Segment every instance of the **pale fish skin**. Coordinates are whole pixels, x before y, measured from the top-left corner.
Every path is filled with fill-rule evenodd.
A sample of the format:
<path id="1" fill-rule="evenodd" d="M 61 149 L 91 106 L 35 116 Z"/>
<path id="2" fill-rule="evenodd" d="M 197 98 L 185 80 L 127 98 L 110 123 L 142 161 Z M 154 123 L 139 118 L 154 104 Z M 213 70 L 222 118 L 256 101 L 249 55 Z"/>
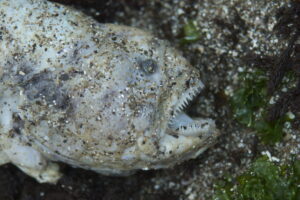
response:
<path id="1" fill-rule="evenodd" d="M 199 93 L 203 87 L 198 70 L 192 67 L 182 55 L 167 43 L 146 32 L 136 28 L 110 24 L 101 24 L 73 8 L 42 0 L 0 0 L 0 149 L 0 164 L 12 163 L 29 175 L 41 182 L 55 183 L 61 176 L 57 162 L 63 162 L 73 166 L 92 170 L 107 175 L 123 175 L 130 174 L 139 169 L 156 169 L 170 167 L 185 160 L 196 157 L 214 143 L 219 133 L 213 120 L 190 117 L 185 112 L 186 108 Z"/>

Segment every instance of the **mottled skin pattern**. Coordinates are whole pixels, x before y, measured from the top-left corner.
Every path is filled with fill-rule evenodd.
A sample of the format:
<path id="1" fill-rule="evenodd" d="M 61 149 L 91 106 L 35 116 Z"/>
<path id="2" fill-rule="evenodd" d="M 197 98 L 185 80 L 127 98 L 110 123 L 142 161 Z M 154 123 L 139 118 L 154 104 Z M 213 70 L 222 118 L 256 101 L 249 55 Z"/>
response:
<path id="1" fill-rule="evenodd" d="M 187 159 L 195 157 L 209 146 L 218 133 L 212 120 L 189 119 L 182 124 L 200 124 L 196 132 L 185 132 L 168 125 L 172 119 L 177 123 L 178 112 L 182 113 L 184 102 L 199 92 L 202 87 L 198 72 L 175 50 L 165 42 L 139 29 L 109 24 L 101 24 L 71 8 L 41 0 L 0 0 L 0 131 L 0 143 L 2 151 L 0 155 L 0 163 L 12 162 L 30 175 L 42 182 L 54 182 L 59 178 L 58 167 L 50 161 L 59 161 L 68 163 L 76 167 L 90 169 L 106 174 L 128 174 L 137 169 L 144 169 L 168 167 Z"/>

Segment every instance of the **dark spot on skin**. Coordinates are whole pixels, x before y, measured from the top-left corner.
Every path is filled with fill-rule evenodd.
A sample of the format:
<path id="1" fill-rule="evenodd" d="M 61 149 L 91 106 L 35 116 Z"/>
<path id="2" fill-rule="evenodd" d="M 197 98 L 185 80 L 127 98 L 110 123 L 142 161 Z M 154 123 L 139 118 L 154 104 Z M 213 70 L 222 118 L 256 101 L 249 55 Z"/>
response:
<path id="1" fill-rule="evenodd" d="M 72 77 L 78 75 L 84 75 L 84 71 L 81 71 L 74 69 L 69 72 L 69 73 Z"/>
<path id="2" fill-rule="evenodd" d="M 209 124 L 207 122 L 203 124 L 202 127 L 207 126 Z"/>
<path id="3" fill-rule="evenodd" d="M 37 47 L 36 42 L 34 45 L 33 43 L 32 50 L 33 54 L 34 53 L 36 49 L 36 45 Z"/>
<path id="4" fill-rule="evenodd" d="M 57 108 L 62 109 L 66 109 L 70 104 L 70 100 L 68 96 L 54 81 L 52 76 L 49 72 L 45 71 L 35 75 L 26 81 L 21 84 L 22 86 L 25 90 L 25 94 L 29 100 L 35 101 L 39 101 L 43 100 L 47 102 L 47 104 L 52 105 Z"/>
<path id="5" fill-rule="evenodd" d="M 190 86 L 190 80 L 187 80 L 185 83 L 186 87 L 189 88 Z"/>
<path id="6" fill-rule="evenodd" d="M 110 135 L 106 138 L 109 140 L 113 140 L 114 139 L 113 136 Z"/>
<path id="7" fill-rule="evenodd" d="M 172 116 L 174 115 L 174 111 L 172 110 L 170 113 L 171 117 Z"/>
<path id="8" fill-rule="evenodd" d="M 78 23 L 77 23 L 73 21 L 69 21 L 70 23 L 71 24 L 77 27 L 78 27 Z"/>
<path id="9" fill-rule="evenodd" d="M 20 117 L 18 114 L 14 113 L 13 116 L 13 129 L 16 134 L 21 135 L 21 131 L 24 127 L 24 122 Z"/>
<path id="10" fill-rule="evenodd" d="M 177 139 L 179 138 L 179 136 L 175 134 L 171 134 L 171 136 Z M 179 129 L 178 128 L 178 130 L 179 130 Z"/>
<path id="11" fill-rule="evenodd" d="M 69 75 L 67 74 L 62 74 L 59 78 L 60 80 L 65 81 L 70 79 Z"/>
<path id="12" fill-rule="evenodd" d="M 79 57 L 79 49 L 75 49 L 72 55 L 72 59 L 77 61 L 79 59 L 78 55 Z"/>
<path id="13" fill-rule="evenodd" d="M 139 61 L 139 63 L 138 63 L 140 68 L 145 74 L 149 75 L 155 73 L 157 71 L 158 67 L 157 63 L 153 60 L 151 59 L 148 59 L 144 60 Z"/>

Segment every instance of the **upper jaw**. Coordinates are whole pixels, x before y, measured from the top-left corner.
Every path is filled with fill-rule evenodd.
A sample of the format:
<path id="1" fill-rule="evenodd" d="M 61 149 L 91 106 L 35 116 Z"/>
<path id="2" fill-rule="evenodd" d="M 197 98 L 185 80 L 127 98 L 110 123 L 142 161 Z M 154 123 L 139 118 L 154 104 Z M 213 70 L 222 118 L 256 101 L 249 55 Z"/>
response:
<path id="1" fill-rule="evenodd" d="M 202 82 L 198 80 L 196 82 L 194 79 L 192 86 L 182 93 L 178 100 L 174 105 L 174 115 L 176 115 L 182 112 L 186 108 L 187 108 L 194 99 L 201 91 L 204 87 L 203 83 Z"/>

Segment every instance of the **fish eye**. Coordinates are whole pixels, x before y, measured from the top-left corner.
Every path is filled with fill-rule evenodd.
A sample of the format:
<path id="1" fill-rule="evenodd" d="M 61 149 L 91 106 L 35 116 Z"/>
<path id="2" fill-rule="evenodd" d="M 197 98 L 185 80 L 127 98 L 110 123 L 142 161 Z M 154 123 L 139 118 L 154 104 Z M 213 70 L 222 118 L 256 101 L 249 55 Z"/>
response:
<path id="1" fill-rule="evenodd" d="M 149 75 L 155 73 L 158 67 L 157 63 L 154 60 L 150 59 L 145 59 L 147 60 L 143 60 L 139 62 L 139 66 L 142 71 L 146 74 Z"/>

